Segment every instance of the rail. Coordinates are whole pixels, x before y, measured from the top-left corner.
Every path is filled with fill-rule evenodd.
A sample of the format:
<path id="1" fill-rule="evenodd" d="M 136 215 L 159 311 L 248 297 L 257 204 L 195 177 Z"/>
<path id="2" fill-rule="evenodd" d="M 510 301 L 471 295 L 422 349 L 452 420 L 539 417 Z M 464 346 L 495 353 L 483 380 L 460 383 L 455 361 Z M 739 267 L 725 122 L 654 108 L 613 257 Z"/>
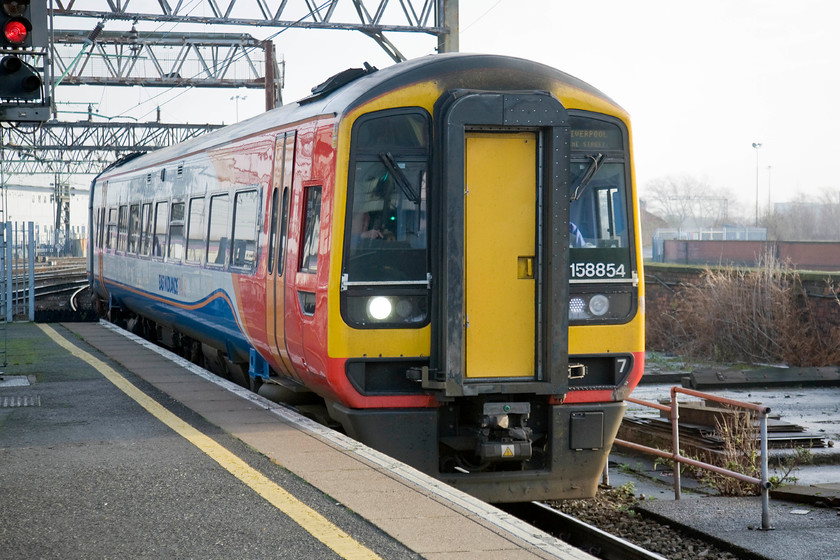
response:
<path id="1" fill-rule="evenodd" d="M 675 463 L 673 479 L 675 499 L 681 499 L 681 477 L 678 463 L 683 463 L 759 486 L 762 499 L 762 513 L 761 530 L 772 530 L 769 513 L 769 490 L 771 486 L 768 476 L 767 416 L 771 408 L 761 405 L 742 402 L 680 387 L 675 386 L 671 388 L 671 406 L 655 403 L 627 397 L 626 401 L 632 403 L 657 409 L 669 413 L 672 429 L 672 441 L 673 451 L 669 452 L 619 439 L 614 440 L 615 444 L 645 453 L 650 453 L 665 458 L 672 459 Z M 760 439 L 761 475 L 760 479 L 707 463 L 680 455 L 679 438 L 679 404 L 677 398 L 678 393 L 689 395 L 757 412 L 760 416 Z"/>
<path id="2" fill-rule="evenodd" d="M 556 536 L 569 545 L 577 548 L 601 560 L 667 560 L 667 558 L 638 546 L 627 540 L 602 530 L 581 520 L 557 510 L 546 504 L 535 502 L 527 502 L 496 504 L 499 508 L 541 530 Z"/>

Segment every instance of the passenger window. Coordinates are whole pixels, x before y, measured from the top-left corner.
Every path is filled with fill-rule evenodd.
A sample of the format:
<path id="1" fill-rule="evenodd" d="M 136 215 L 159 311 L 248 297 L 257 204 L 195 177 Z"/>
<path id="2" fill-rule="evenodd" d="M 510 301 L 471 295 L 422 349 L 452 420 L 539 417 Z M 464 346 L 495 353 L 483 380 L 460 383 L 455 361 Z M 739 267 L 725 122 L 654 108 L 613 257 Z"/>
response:
<path id="1" fill-rule="evenodd" d="M 151 203 L 146 203 L 142 205 L 141 220 L 141 230 L 140 253 L 143 255 L 148 256 L 150 251 L 152 230 L 151 229 L 152 224 L 151 219 Z"/>
<path id="2" fill-rule="evenodd" d="M 117 240 L 117 215 L 118 211 L 117 208 L 109 208 L 108 211 L 108 225 L 107 248 L 110 249 L 115 249 Z"/>
<path id="3" fill-rule="evenodd" d="M 156 204 L 155 215 L 154 234 L 152 252 L 152 256 L 157 257 L 163 257 L 166 244 L 166 234 L 169 221 L 168 202 L 159 202 Z"/>
<path id="4" fill-rule="evenodd" d="M 187 241 L 186 260 L 192 262 L 201 262 L 202 257 L 205 253 L 203 216 L 204 214 L 204 205 L 205 201 L 203 197 L 201 198 L 195 198 L 190 201 L 188 229 Z"/>
<path id="5" fill-rule="evenodd" d="M 167 252 L 167 258 L 177 261 L 179 261 L 183 258 L 184 248 L 184 220 L 185 206 L 184 202 L 172 203 L 169 227 L 169 240 Z"/>
<path id="6" fill-rule="evenodd" d="M 210 200 L 207 257 L 206 263 L 210 264 L 224 266 L 228 249 L 228 236 L 230 229 L 229 214 L 230 216 L 230 198 L 228 194 L 214 195 Z"/>
<path id="7" fill-rule="evenodd" d="M 140 225 L 140 208 L 139 204 L 134 204 L 130 206 L 129 226 L 128 237 L 128 252 L 133 254 L 137 253 L 139 246 L 139 238 L 141 230 Z"/>
<path id="8" fill-rule="evenodd" d="M 118 245 L 117 247 L 118 251 L 125 252 L 127 247 L 128 231 L 128 207 L 124 205 L 119 207 L 118 236 Z"/>
<path id="9" fill-rule="evenodd" d="M 233 238 L 233 250 L 231 260 L 231 266 L 247 268 L 253 268 L 256 262 L 256 224 L 258 204 L 258 194 L 256 190 L 237 193 L 234 200 Z"/>
<path id="10" fill-rule="evenodd" d="M 313 186 L 305 189 L 305 208 L 304 233 L 302 241 L 300 266 L 299 270 L 302 272 L 313 273 L 317 272 L 317 262 L 319 246 L 321 198 L 321 186 Z"/>

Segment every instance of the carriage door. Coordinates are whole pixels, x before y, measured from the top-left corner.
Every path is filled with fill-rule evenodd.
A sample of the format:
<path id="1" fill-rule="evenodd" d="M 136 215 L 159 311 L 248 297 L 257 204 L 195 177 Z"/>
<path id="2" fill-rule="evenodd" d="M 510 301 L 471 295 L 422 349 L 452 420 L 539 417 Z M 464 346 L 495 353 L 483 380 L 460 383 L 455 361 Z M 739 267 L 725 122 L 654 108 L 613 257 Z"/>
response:
<path id="1" fill-rule="evenodd" d="M 533 377 L 535 373 L 535 292 L 537 185 L 537 138 L 534 132 L 506 133 L 470 133 L 466 134 L 464 219 L 465 225 L 465 359 L 465 374 L 466 378 L 487 377 Z"/>
<path id="2" fill-rule="evenodd" d="M 268 275 L 266 285 L 266 328 L 272 353 L 288 374 L 293 372 L 286 347 L 284 328 L 285 305 L 284 288 L 285 271 L 284 267 L 288 225 L 289 205 L 291 197 L 291 188 L 293 172 L 295 137 L 295 132 L 291 131 L 277 136 L 275 143 L 274 166 L 270 209 L 269 254 Z"/>

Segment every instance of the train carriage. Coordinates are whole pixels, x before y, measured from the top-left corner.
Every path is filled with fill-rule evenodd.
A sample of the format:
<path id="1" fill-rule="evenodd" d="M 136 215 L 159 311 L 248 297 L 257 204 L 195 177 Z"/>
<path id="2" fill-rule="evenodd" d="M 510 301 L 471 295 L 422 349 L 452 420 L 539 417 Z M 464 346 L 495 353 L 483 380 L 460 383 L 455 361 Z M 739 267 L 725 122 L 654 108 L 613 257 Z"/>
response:
<path id="1" fill-rule="evenodd" d="M 182 144 L 119 162 L 99 175 L 92 185 L 90 280 L 104 313 L 127 319 L 133 329 L 176 348 L 221 372 L 241 372 L 254 389 L 290 400 L 316 397 L 349 435 L 480 497 L 495 502 L 592 496 L 625 408 L 623 402 L 641 377 L 643 366 L 643 290 L 629 118 L 619 106 L 591 86 L 542 64 L 501 56 L 452 54 L 425 57 L 380 70 L 370 67 L 345 71 L 313 89 L 311 97 Z"/>

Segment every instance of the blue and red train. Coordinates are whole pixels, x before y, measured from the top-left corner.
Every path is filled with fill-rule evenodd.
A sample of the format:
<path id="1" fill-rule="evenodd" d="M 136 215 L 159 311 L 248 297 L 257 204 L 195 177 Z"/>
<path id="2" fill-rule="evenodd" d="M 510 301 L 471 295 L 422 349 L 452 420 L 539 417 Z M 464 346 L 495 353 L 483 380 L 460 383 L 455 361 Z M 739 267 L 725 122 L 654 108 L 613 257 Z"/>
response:
<path id="1" fill-rule="evenodd" d="M 452 54 L 429 56 L 378 70 L 369 66 L 340 73 L 314 89 L 310 97 L 181 144 L 118 162 L 99 175 L 92 184 L 90 282 L 103 312 L 125 321 L 132 328 L 262 392 L 286 399 L 317 399 L 349 435 L 481 498 L 497 502 L 592 496 L 625 408 L 623 401 L 643 375 L 644 321 L 642 266 L 629 118 L 623 109 L 588 84 L 542 64 L 501 56 Z"/>

